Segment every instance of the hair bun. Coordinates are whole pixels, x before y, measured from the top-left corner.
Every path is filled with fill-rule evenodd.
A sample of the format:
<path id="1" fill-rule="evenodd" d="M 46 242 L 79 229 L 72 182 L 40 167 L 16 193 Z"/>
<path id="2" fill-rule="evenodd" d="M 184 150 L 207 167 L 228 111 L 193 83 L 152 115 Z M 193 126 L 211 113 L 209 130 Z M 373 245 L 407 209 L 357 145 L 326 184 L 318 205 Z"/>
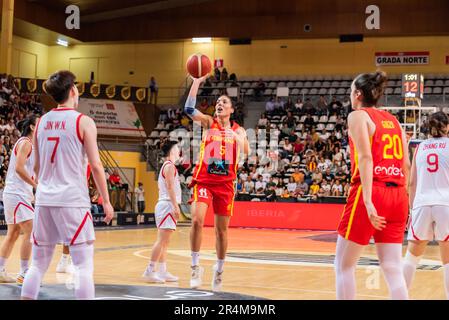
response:
<path id="1" fill-rule="evenodd" d="M 376 88 L 377 87 L 381 86 L 387 82 L 388 78 L 387 79 L 387 75 L 384 71 L 378 70 L 380 71 L 376 71 L 373 76 L 373 80 L 375 84 Z"/>

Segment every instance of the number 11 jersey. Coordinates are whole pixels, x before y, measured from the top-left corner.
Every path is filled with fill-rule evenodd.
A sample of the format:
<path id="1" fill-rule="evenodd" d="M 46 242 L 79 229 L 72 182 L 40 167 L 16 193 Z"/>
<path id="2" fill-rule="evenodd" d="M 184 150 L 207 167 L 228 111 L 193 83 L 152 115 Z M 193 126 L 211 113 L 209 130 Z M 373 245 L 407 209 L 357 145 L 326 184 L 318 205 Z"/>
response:
<path id="1" fill-rule="evenodd" d="M 439 138 L 431 138 L 421 142 L 415 151 L 415 155 L 417 182 L 416 193 L 413 205 L 413 209 L 424 206 L 442 205 L 449 206 L 449 138 L 445 137 Z"/>
<path id="2" fill-rule="evenodd" d="M 87 182 L 86 184 L 88 163 L 87 157 L 84 146 L 84 142 L 80 134 L 80 120 L 84 115 L 72 108 L 60 108 L 51 110 L 40 119 L 35 131 L 39 161 L 39 165 L 38 186 L 36 192 L 36 206 L 90 208 L 90 201 Z"/>

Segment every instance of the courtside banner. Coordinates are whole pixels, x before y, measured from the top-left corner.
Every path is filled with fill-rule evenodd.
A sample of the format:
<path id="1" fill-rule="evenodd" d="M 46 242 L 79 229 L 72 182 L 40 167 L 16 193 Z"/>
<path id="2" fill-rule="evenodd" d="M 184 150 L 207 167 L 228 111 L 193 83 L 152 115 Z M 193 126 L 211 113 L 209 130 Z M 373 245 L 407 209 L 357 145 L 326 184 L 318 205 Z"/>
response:
<path id="1" fill-rule="evenodd" d="M 142 125 L 133 103 L 125 101 L 110 100 L 92 99 L 80 98 L 78 110 L 80 112 L 91 117 L 95 121 L 98 130 L 98 134 L 105 135 L 141 137 L 145 135 Z"/>
<path id="2" fill-rule="evenodd" d="M 375 62 L 376 66 L 387 65 L 425 65 L 429 64 L 430 58 L 430 52 L 425 51 L 421 52 L 375 52 Z"/>
<path id="3" fill-rule="evenodd" d="M 234 213 L 230 220 L 230 227 L 266 228 L 295 229 L 319 230 L 328 231 L 326 230 L 335 231 L 337 228 L 344 208 L 344 204 L 326 204 L 304 203 L 261 202 L 241 201 L 234 201 Z M 205 219 L 205 226 L 214 226 L 214 218 L 212 206 L 211 205 Z"/>

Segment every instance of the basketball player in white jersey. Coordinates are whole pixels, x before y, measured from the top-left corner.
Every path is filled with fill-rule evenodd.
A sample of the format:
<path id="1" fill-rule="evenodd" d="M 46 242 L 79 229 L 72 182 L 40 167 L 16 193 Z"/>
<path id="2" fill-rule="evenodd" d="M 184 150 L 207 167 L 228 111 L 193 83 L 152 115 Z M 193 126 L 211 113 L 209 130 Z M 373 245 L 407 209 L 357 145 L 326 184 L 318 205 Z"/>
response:
<path id="1" fill-rule="evenodd" d="M 90 210 L 91 205 L 86 178 L 88 162 L 90 165 L 97 188 L 104 201 L 105 222 L 110 222 L 113 217 L 113 209 L 110 203 L 103 166 L 100 160 L 97 143 L 97 129 L 93 120 L 77 111 L 79 95 L 75 82 L 75 75 L 69 71 L 60 71 L 51 75 L 44 85 L 45 91 L 58 103 L 58 107 L 45 114 L 38 122 L 33 139 L 35 154 L 35 171 L 37 182 L 35 217 L 31 239 L 33 243 L 32 262 L 22 287 L 22 299 L 37 299 L 41 281 L 51 261 L 56 244 L 61 243 L 70 246 L 70 252 L 75 269 L 75 298 L 80 299 L 93 299 L 95 295 L 93 276 L 93 259 L 95 234 Z"/>
<path id="2" fill-rule="evenodd" d="M 449 117 L 443 112 L 436 112 L 430 116 L 429 124 L 432 137 L 422 142 L 416 149 L 412 165 L 410 184 L 410 205 L 412 211 L 408 233 L 408 247 L 404 262 L 403 271 L 409 290 L 417 267 L 428 242 L 434 240 L 439 242 L 443 267 L 445 291 L 447 299 L 449 299 L 449 138 L 447 137 L 449 128 Z"/>
<path id="3" fill-rule="evenodd" d="M 175 141 L 168 141 L 162 147 L 163 155 L 166 159 L 161 168 L 158 179 L 159 199 L 155 209 L 155 218 L 158 231 L 158 237 L 156 242 L 153 247 L 150 262 L 143 275 L 145 281 L 152 283 L 177 282 L 179 278 L 171 274 L 167 271 L 166 258 L 169 241 L 172 234 L 176 229 L 176 225 L 180 214 L 179 204 L 181 203 L 181 189 L 179 177 L 175 164 L 180 159 L 180 151 Z M 156 263 L 159 262 L 159 269 L 156 273 Z"/>
<path id="4" fill-rule="evenodd" d="M 0 282 L 17 282 L 17 284 L 22 285 L 25 274 L 28 269 L 29 260 L 31 255 L 31 247 L 30 238 L 33 225 L 34 211 L 32 206 L 33 194 L 33 188 L 36 188 L 36 183 L 33 178 L 34 158 L 34 154 L 32 148 L 32 139 L 36 124 L 37 116 L 33 115 L 18 123 L 18 128 L 22 133 L 22 137 L 17 141 L 12 150 L 10 162 L 6 177 L 6 184 L 3 195 L 5 218 L 7 225 L 7 234 L 0 249 Z M 24 236 L 20 251 L 20 272 L 15 280 L 8 276 L 5 269 L 5 265 L 10 255 L 14 245 L 22 231 Z"/>

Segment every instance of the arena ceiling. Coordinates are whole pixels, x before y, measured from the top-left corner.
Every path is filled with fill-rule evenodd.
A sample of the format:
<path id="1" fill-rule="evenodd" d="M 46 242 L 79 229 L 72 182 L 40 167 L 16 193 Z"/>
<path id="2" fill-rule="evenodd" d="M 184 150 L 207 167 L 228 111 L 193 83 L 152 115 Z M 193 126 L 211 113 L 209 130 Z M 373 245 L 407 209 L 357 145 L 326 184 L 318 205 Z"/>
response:
<path id="1" fill-rule="evenodd" d="M 15 0 L 15 34 L 48 44 L 53 44 L 58 35 L 64 35 L 72 42 L 153 41 L 172 40 L 206 36 L 225 38 L 243 38 L 262 39 L 285 38 L 313 38 L 336 37 L 343 34 L 362 34 L 366 36 L 412 36 L 445 35 L 449 34 L 449 25 L 446 20 L 449 13 L 449 0 L 378 0 L 374 2 L 380 7 L 381 26 L 380 30 L 367 30 L 365 26 L 367 6 L 374 3 L 370 0 L 188 0 L 21 0 Z M 81 26 L 80 30 L 67 30 L 64 22 L 68 16 L 65 12 L 66 7 L 73 4 L 79 6 Z M 312 27 L 309 33 L 303 29 L 306 23 Z"/>

